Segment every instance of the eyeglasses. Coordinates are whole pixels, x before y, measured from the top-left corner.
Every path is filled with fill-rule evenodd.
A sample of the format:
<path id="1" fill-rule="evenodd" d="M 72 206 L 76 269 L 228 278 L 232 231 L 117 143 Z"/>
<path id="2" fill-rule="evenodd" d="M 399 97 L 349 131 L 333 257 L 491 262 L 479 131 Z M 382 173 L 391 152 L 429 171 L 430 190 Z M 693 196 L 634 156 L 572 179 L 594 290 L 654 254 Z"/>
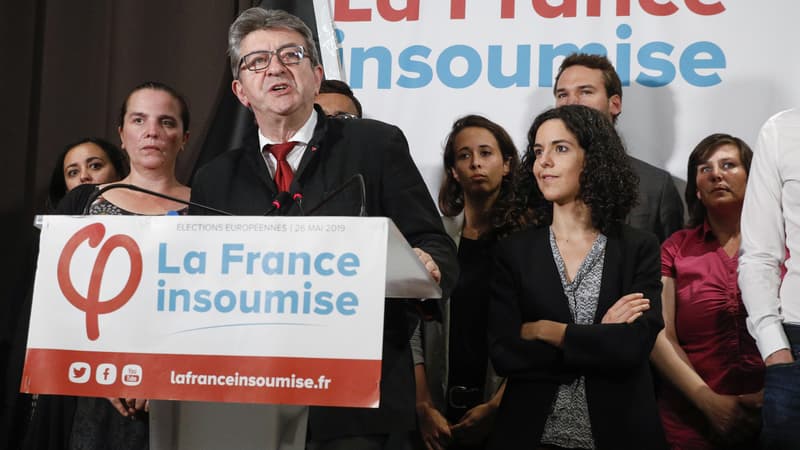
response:
<path id="1" fill-rule="evenodd" d="M 239 71 L 244 68 L 250 71 L 257 72 L 264 70 L 269 66 L 273 55 L 277 55 L 280 62 L 286 66 L 299 64 L 305 56 L 305 47 L 298 45 L 287 45 L 272 51 L 265 50 L 259 51 L 255 51 L 243 56 L 240 61 L 239 66 Z"/>
<path id="2" fill-rule="evenodd" d="M 356 115 L 348 112 L 337 112 L 339 113 L 332 114 L 327 116 L 328 118 L 343 119 L 356 119 L 360 118 Z"/>

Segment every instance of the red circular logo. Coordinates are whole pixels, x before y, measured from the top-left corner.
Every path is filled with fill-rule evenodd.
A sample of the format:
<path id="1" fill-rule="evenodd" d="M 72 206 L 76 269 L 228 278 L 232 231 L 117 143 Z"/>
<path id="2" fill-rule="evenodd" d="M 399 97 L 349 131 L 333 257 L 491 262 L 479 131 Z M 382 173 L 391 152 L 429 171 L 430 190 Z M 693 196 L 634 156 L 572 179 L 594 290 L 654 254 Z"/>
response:
<path id="1" fill-rule="evenodd" d="M 86 313 L 86 332 L 89 339 L 93 341 L 99 339 L 99 315 L 110 313 L 117 310 L 127 303 L 133 295 L 141 280 L 143 263 L 140 249 L 134 240 L 129 236 L 120 234 L 111 236 L 107 239 L 100 249 L 91 272 L 86 296 L 82 296 L 75 288 L 72 282 L 69 269 L 76 249 L 86 240 L 91 248 L 95 248 L 101 243 L 106 231 L 104 225 L 100 223 L 95 223 L 78 230 L 65 244 L 58 262 L 57 271 L 57 276 L 59 287 L 66 298 L 73 306 Z M 100 300 L 100 288 L 108 259 L 112 252 L 118 248 L 125 250 L 130 260 L 130 272 L 124 288 L 115 296 L 105 301 Z"/>

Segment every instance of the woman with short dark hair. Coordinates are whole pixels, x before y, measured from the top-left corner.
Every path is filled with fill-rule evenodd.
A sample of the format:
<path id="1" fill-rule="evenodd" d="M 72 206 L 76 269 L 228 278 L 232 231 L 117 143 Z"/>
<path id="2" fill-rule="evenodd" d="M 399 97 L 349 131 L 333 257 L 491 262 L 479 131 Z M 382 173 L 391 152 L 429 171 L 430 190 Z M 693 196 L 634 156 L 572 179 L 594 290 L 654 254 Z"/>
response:
<path id="1" fill-rule="evenodd" d="M 750 147 L 740 139 L 726 134 L 712 134 L 701 141 L 689 156 L 685 197 L 690 213 L 689 228 L 675 233 L 662 244 L 662 299 L 665 328 L 658 336 L 651 358 L 666 380 L 659 388 L 659 409 L 669 443 L 676 449 L 756 449 L 765 369 L 754 340 L 747 331 L 746 314 L 737 281 L 738 254 L 740 243 L 740 220 L 752 154 Z"/>

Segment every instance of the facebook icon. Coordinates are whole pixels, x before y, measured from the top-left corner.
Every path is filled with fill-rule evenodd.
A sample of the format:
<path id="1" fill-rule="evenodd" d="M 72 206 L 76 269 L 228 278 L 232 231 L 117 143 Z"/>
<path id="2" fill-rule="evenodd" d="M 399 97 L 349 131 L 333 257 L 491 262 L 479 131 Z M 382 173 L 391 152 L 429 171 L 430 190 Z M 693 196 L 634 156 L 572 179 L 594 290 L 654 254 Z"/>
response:
<path id="1" fill-rule="evenodd" d="M 117 376 L 117 369 L 115 365 L 108 363 L 103 363 L 98 365 L 95 375 L 96 383 L 103 385 L 109 385 L 113 384 L 116 380 Z"/>

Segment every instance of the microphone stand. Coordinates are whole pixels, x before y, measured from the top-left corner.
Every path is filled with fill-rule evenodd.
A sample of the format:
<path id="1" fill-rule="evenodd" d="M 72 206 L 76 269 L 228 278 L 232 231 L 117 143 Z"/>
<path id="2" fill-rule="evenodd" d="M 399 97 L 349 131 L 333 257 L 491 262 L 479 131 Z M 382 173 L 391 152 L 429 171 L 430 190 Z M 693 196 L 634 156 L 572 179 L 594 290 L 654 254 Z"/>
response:
<path id="1" fill-rule="evenodd" d="M 137 186 L 136 185 L 120 183 L 115 183 L 96 190 L 89 197 L 83 210 L 83 215 L 87 215 L 90 207 L 95 200 L 104 193 L 111 190 L 120 188 L 140 192 L 169 200 L 189 206 L 193 206 L 220 215 L 225 215 L 230 216 L 234 215 L 228 212 L 194 202 L 184 200 Z"/>
<path id="2" fill-rule="evenodd" d="M 310 216 L 311 215 L 322 207 L 356 181 L 359 187 L 360 200 L 359 217 L 366 217 L 366 191 L 364 179 L 362 174 L 357 173 L 340 186 L 325 197 L 317 204 L 314 207 L 307 211 L 306 215 Z"/>

